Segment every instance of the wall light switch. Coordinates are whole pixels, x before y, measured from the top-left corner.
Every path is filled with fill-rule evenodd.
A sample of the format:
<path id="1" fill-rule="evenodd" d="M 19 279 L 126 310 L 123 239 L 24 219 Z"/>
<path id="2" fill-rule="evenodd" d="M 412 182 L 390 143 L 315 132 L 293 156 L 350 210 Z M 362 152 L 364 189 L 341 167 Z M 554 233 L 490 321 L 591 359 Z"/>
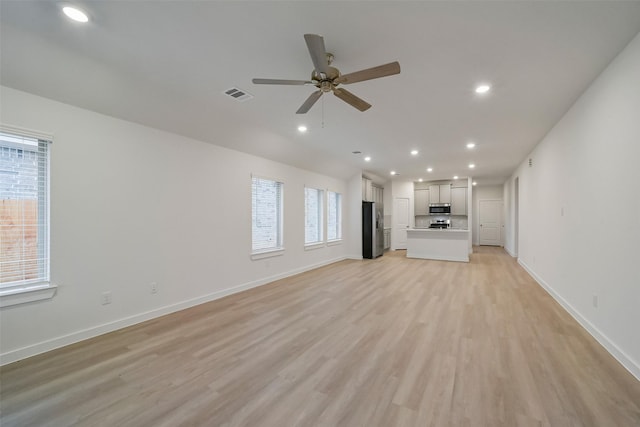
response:
<path id="1" fill-rule="evenodd" d="M 101 294 L 101 304 L 104 305 L 111 304 L 112 300 L 112 296 L 111 291 L 106 291 Z"/>

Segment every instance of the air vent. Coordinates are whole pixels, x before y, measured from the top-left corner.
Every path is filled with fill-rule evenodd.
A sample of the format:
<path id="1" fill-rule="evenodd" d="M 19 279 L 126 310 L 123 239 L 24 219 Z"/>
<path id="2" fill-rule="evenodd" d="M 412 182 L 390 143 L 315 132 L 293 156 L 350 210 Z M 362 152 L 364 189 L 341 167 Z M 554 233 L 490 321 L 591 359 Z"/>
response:
<path id="1" fill-rule="evenodd" d="M 254 96 L 245 91 L 235 87 L 233 87 L 223 92 L 227 95 L 233 98 L 238 101 L 243 102 L 252 98 Z"/>
<path id="2" fill-rule="evenodd" d="M 529 158 L 528 163 L 529 167 L 532 167 L 533 166 L 533 162 L 532 158 Z"/>

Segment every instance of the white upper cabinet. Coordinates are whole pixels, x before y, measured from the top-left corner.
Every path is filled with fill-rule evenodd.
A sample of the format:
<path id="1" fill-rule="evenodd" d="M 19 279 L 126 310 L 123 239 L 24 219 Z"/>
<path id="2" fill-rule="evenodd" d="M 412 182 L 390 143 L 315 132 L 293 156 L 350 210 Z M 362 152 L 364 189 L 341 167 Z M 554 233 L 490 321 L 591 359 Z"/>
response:
<path id="1" fill-rule="evenodd" d="M 362 177 L 362 200 L 364 201 L 373 202 L 381 204 L 383 203 L 383 188 L 373 184 L 372 180 Z"/>
<path id="2" fill-rule="evenodd" d="M 439 185 L 439 193 L 440 199 L 439 203 L 451 203 L 451 185 L 449 184 L 443 184 Z"/>
<path id="3" fill-rule="evenodd" d="M 451 188 L 451 215 L 467 215 L 467 189 L 462 187 L 460 188 Z"/>
<path id="4" fill-rule="evenodd" d="M 429 188 L 429 203 L 440 203 L 440 186 L 438 185 L 430 185 Z"/>
<path id="5" fill-rule="evenodd" d="M 379 187 L 373 187 L 374 195 L 374 202 L 375 202 L 379 204 L 383 204 L 383 188 Z"/>
<path id="6" fill-rule="evenodd" d="M 441 184 L 439 185 L 429 185 L 429 203 L 451 203 L 451 184 Z"/>
<path id="7" fill-rule="evenodd" d="M 429 213 L 428 205 L 430 204 L 429 195 L 430 191 L 425 189 L 419 189 L 414 191 L 414 215 L 428 215 Z"/>
<path id="8" fill-rule="evenodd" d="M 362 180 L 362 200 L 365 201 L 373 201 L 373 191 L 372 182 L 370 179 L 364 178 Z"/>

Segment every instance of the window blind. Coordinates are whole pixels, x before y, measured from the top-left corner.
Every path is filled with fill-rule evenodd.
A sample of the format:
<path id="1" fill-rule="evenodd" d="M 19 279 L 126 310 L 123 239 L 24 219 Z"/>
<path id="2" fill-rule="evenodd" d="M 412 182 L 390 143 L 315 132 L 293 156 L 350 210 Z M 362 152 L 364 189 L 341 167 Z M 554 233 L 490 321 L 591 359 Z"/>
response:
<path id="1" fill-rule="evenodd" d="M 279 249 L 283 248 L 282 216 L 283 188 L 283 183 L 273 180 L 256 177 L 252 177 L 252 251 L 256 252 Z"/>
<path id="2" fill-rule="evenodd" d="M 342 220 L 341 215 L 341 194 L 336 192 L 328 191 L 327 226 L 327 240 L 337 240 L 342 238 L 342 229 L 341 224 Z"/>
<path id="3" fill-rule="evenodd" d="M 318 243 L 323 241 L 323 190 L 313 188 L 305 187 L 305 244 L 311 244 Z"/>
<path id="4" fill-rule="evenodd" d="M 12 133 L 0 132 L 0 287 L 32 284 L 49 281 L 49 160 L 48 153 L 50 141 Z"/>

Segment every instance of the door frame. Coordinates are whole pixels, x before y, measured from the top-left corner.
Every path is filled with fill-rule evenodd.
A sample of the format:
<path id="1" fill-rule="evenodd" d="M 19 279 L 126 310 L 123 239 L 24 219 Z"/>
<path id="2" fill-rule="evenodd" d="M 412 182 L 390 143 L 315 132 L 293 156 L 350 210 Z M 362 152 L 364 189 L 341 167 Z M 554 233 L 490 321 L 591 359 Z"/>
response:
<path id="1" fill-rule="evenodd" d="M 519 177 L 516 177 L 514 181 L 514 219 L 513 236 L 514 234 L 513 256 L 518 259 L 519 235 L 520 210 L 519 203 Z"/>
<path id="2" fill-rule="evenodd" d="M 393 197 L 393 221 L 391 237 L 391 250 L 406 250 L 406 243 L 404 247 L 398 247 L 398 234 L 397 221 L 399 216 L 396 207 L 396 200 L 407 200 L 407 231 L 411 226 L 411 199 L 408 197 Z"/>
<path id="3" fill-rule="evenodd" d="M 500 242 L 499 247 L 504 247 L 504 211 L 503 213 L 504 205 L 504 200 L 500 198 L 484 198 L 477 200 L 477 213 L 478 211 L 477 220 L 478 231 L 477 236 L 478 238 L 477 245 L 481 247 L 481 235 L 482 229 L 481 224 L 481 213 L 480 206 L 482 201 L 491 201 L 500 202 L 501 206 L 498 210 L 499 216 L 498 222 L 498 226 L 500 234 Z"/>

